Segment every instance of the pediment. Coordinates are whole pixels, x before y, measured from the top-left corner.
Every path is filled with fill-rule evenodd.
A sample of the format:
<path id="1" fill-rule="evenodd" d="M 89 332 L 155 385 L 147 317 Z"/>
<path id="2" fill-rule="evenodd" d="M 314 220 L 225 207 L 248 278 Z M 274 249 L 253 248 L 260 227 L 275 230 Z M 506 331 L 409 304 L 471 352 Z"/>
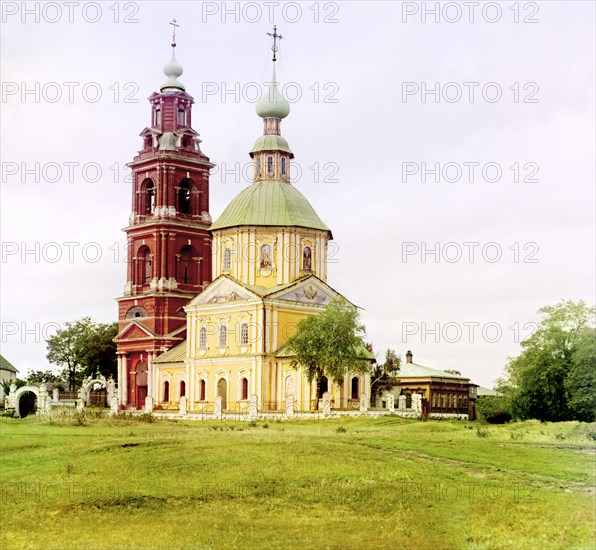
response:
<path id="1" fill-rule="evenodd" d="M 136 339 L 143 338 L 154 337 L 155 335 L 151 330 L 143 325 L 139 322 L 135 320 L 128 324 L 120 333 L 116 338 L 116 340 L 121 340 Z"/>
<path id="2" fill-rule="evenodd" d="M 148 135 L 160 135 L 163 133 L 159 131 L 152 128 L 146 127 L 145 127 L 143 131 L 139 134 L 139 136 L 144 137 Z"/>
<path id="3" fill-rule="evenodd" d="M 319 305 L 326 305 L 334 299 L 341 295 L 315 276 L 311 276 L 299 282 L 289 288 L 283 289 L 276 293 L 269 295 L 269 297 L 278 300 L 282 300 Z"/>
<path id="4" fill-rule="evenodd" d="M 184 127 L 186 128 L 179 129 L 175 131 L 174 132 L 175 135 L 186 135 L 199 136 L 199 133 L 197 132 L 193 129 L 189 127 Z"/>
<path id="5" fill-rule="evenodd" d="M 185 309 L 198 305 L 226 303 L 247 300 L 253 300 L 260 297 L 235 281 L 225 276 L 221 276 L 212 283 L 201 293 L 191 300 Z"/>

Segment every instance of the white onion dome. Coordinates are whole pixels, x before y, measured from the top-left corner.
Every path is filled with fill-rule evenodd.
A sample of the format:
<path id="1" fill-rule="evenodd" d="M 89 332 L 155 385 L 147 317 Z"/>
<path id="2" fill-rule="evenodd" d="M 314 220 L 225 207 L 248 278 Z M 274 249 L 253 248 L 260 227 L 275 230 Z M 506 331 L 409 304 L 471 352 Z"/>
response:
<path id="1" fill-rule="evenodd" d="M 174 52 L 172 52 L 172 57 L 170 61 L 164 67 L 163 71 L 168 79 L 160 88 L 161 91 L 166 91 L 171 90 L 173 91 L 180 90 L 184 91 L 185 89 L 184 85 L 179 81 L 178 82 L 178 77 L 183 74 L 183 68 L 180 63 L 176 60 Z"/>

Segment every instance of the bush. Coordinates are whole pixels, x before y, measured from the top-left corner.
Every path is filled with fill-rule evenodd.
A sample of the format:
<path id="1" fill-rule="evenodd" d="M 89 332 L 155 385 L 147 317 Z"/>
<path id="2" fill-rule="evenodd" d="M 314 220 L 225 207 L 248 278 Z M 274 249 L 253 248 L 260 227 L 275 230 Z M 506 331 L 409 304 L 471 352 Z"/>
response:
<path id="1" fill-rule="evenodd" d="M 508 399 L 504 397 L 485 396 L 478 399 L 476 403 L 476 408 L 478 413 L 479 419 L 492 424 L 503 424 L 510 421 L 512 417 L 509 411 L 509 406 Z"/>
<path id="2" fill-rule="evenodd" d="M 485 438 L 489 437 L 490 432 L 489 431 L 487 428 L 484 428 L 480 426 L 478 426 L 476 430 L 476 435 L 481 438 Z"/>

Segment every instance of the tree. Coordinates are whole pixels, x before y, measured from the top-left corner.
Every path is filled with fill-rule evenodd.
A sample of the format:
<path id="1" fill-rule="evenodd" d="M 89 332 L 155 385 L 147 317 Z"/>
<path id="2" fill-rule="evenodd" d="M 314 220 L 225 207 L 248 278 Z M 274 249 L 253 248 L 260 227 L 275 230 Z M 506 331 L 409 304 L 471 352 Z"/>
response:
<path id="1" fill-rule="evenodd" d="M 63 377 L 49 370 L 45 371 L 30 371 L 27 375 L 27 384 L 39 384 L 43 382 L 55 383 L 58 382 L 63 382 Z"/>
<path id="2" fill-rule="evenodd" d="M 336 299 L 329 303 L 319 315 L 311 315 L 302 320 L 298 324 L 296 333 L 287 341 L 287 350 L 294 354 L 291 366 L 303 368 L 309 381 L 317 380 L 317 395 L 319 381 L 324 376 L 342 385 L 346 373 L 350 371 L 362 373 L 367 372 L 369 368 L 368 354 L 363 338 L 365 333 L 364 326 L 359 323 L 359 316 L 356 308 L 342 299 Z"/>
<path id="3" fill-rule="evenodd" d="M 384 363 L 376 366 L 371 373 L 371 393 L 374 395 L 373 402 L 376 402 L 376 396 L 383 391 L 389 390 L 395 385 L 397 375 L 401 366 L 401 358 L 397 355 L 393 349 L 389 348 L 386 352 Z"/>
<path id="4" fill-rule="evenodd" d="M 578 336 L 577 348 L 572 357 L 572 367 L 565 381 L 565 386 L 570 396 L 568 404 L 571 414 L 578 420 L 589 422 L 596 422 L 596 329 L 585 329 Z"/>
<path id="5" fill-rule="evenodd" d="M 593 418 L 596 399 L 594 380 L 595 363 L 594 352 L 594 331 L 593 325 L 594 310 L 581 301 L 576 303 L 569 300 L 538 310 L 544 317 L 534 334 L 521 343 L 523 351 L 519 356 L 509 359 L 504 379 L 499 382 L 499 390 L 510 398 L 512 416 L 519 419 L 536 418 L 542 421 L 552 421 Z"/>
<path id="6" fill-rule="evenodd" d="M 485 396 L 477 399 L 476 404 L 476 409 L 480 419 L 492 424 L 502 424 L 511 420 L 510 407 L 509 401 L 506 397 L 496 396 Z"/>
<path id="7" fill-rule="evenodd" d="M 26 381 L 17 378 L 15 379 L 5 379 L 1 381 L 1 385 L 4 391 L 4 395 L 7 396 L 9 395 L 11 385 L 15 385 L 17 389 L 26 385 L 28 385 Z"/>
<path id="8" fill-rule="evenodd" d="M 63 373 L 69 384 L 70 390 L 74 391 L 77 384 L 85 376 L 94 375 L 97 371 L 106 376 L 112 376 L 116 374 L 116 346 L 113 340 L 117 333 L 117 324 L 98 324 L 93 322 L 89 316 L 73 322 L 67 322 L 64 329 L 58 330 L 56 334 L 47 339 L 47 358 L 51 363 L 63 367 Z"/>

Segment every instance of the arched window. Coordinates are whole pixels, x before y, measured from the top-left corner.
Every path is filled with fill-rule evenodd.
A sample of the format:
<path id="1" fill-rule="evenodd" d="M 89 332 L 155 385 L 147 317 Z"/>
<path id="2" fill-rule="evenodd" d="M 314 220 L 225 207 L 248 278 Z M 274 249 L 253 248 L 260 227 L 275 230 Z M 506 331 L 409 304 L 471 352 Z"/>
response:
<path id="1" fill-rule="evenodd" d="M 248 323 L 244 322 L 242 322 L 240 328 L 240 344 L 244 346 L 248 345 L 249 341 L 249 327 Z"/>
<path id="2" fill-rule="evenodd" d="M 261 158 L 257 156 L 255 159 L 256 175 L 256 177 L 260 177 L 261 175 Z"/>
<path id="3" fill-rule="evenodd" d="M 185 396 L 186 386 L 185 381 L 181 381 L 180 384 L 180 394 L 179 392 L 180 398 Z"/>
<path id="4" fill-rule="evenodd" d="M 360 381 L 358 377 L 354 376 L 351 381 L 351 399 L 358 399 L 359 397 L 359 391 Z"/>
<path id="5" fill-rule="evenodd" d="M 244 400 L 248 399 L 248 379 L 244 376 L 241 380 L 241 385 L 240 383 L 241 389 L 241 400 Z"/>
<path id="6" fill-rule="evenodd" d="M 141 306 L 132 306 L 126 313 L 125 318 L 128 319 L 147 317 L 147 311 Z"/>
<path id="7" fill-rule="evenodd" d="M 219 348 L 223 348 L 227 347 L 227 326 L 223 324 L 221 324 L 219 330 Z"/>
<path id="8" fill-rule="evenodd" d="M 161 110 L 158 106 L 154 111 L 154 126 L 160 125 L 161 123 Z"/>
<path id="9" fill-rule="evenodd" d="M 206 397 L 206 384 L 205 380 L 201 379 L 199 383 L 198 393 L 199 401 L 205 401 Z"/>
<path id="10" fill-rule="evenodd" d="M 193 247 L 187 245 L 181 249 L 180 253 L 178 282 L 185 284 L 192 285 L 196 284 L 196 264 L 193 258 L 195 256 Z"/>
<path id="11" fill-rule="evenodd" d="M 151 179 L 146 179 L 141 186 L 142 196 L 140 208 L 141 212 L 138 213 L 146 215 L 153 213 L 155 209 L 155 185 Z"/>
<path id="12" fill-rule="evenodd" d="M 231 249 L 227 247 L 224 249 L 223 258 L 223 266 L 222 266 L 224 271 L 228 271 L 231 270 Z"/>
<path id="13" fill-rule="evenodd" d="M 177 209 L 179 213 L 184 214 L 191 214 L 191 185 L 189 180 L 184 179 L 180 184 L 178 190 L 178 205 Z"/>
<path id="14" fill-rule="evenodd" d="M 163 387 L 163 401 L 165 402 L 169 402 L 170 396 L 169 397 L 170 390 L 170 386 L 169 381 L 165 381 Z"/>
<path id="15" fill-rule="evenodd" d="M 152 255 L 150 249 L 146 246 L 142 246 L 139 250 L 137 255 L 138 263 L 138 284 L 150 284 L 152 277 Z"/>
<path id="16" fill-rule="evenodd" d="M 207 331 L 206 326 L 202 325 L 199 330 L 199 349 L 204 350 L 207 348 Z"/>
<path id="17" fill-rule="evenodd" d="M 267 175 L 269 176 L 273 176 L 274 174 L 274 157 L 272 156 L 267 156 Z"/>
<path id="18" fill-rule="evenodd" d="M 310 247 L 309 246 L 305 246 L 303 250 L 303 254 L 302 269 L 305 271 L 310 271 L 312 268 L 312 251 Z"/>
<path id="19" fill-rule="evenodd" d="M 281 174 L 282 176 L 286 176 L 287 168 L 287 159 L 286 157 L 282 157 L 281 160 Z"/>
<path id="20" fill-rule="evenodd" d="M 186 126 L 186 111 L 183 105 L 178 107 L 177 116 L 177 122 L 178 126 L 182 126 L 182 127 Z"/>

